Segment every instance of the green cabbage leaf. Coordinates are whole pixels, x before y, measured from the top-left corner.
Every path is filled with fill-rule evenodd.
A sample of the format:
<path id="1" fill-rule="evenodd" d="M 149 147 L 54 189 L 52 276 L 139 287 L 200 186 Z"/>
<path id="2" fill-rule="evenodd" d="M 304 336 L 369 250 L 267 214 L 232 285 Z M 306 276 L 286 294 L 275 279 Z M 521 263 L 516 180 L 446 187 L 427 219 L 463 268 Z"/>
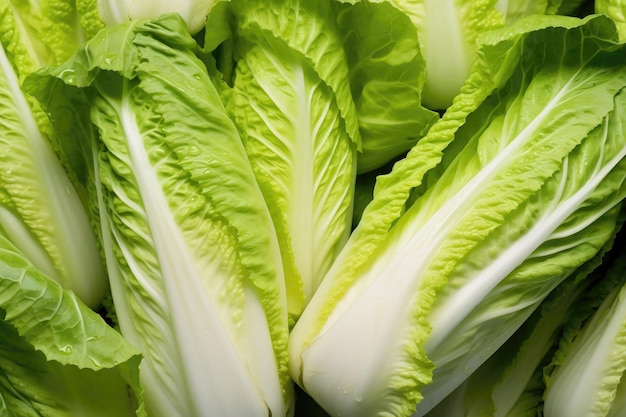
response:
<path id="1" fill-rule="evenodd" d="M 358 118 L 362 144 L 357 157 L 357 172 L 364 173 L 379 168 L 391 160 L 405 154 L 427 131 L 438 118 L 438 114 L 422 106 L 422 92 L 426 78 L 426 67 L 415 28 L 408 16 L 388 2 L 357 2 L 353 4 L 335 4 L 336 16 L 349 69 L 349 80 Z"/>
<path id="2" fill-rule="evenodd" d="M 121 417 L 145 416 L 142 392 L 139 382 L 139 352 L 101 318 L 82 303 L 72 292 L 66 291 L 56 282 L 43 274 L 2 234 L 0 238 L 0 352 L 0 414 L 9 417 L 108 417 L 113 415 Z"/>
<path id="3" fill-rule="evenodd" d="M 73 0 L 1 0 L 0 5 L 0 25 L 2 25 L 4 39 L 11 38 L 20 40 L 21 46 L 26 52 L 17 66 L 30 72 L 43 66 L 59 64 L 72 56 L 85 39 L 83 30 L 80 24 L 79 12 Z"/>
<path id="4" fill-rule="evenodd" d="M 626 40 L 626 3 L 622 0 L 597 0 L 593 1 L 595 13 L 608 15 L 615 23 L 622 41 Z"/>

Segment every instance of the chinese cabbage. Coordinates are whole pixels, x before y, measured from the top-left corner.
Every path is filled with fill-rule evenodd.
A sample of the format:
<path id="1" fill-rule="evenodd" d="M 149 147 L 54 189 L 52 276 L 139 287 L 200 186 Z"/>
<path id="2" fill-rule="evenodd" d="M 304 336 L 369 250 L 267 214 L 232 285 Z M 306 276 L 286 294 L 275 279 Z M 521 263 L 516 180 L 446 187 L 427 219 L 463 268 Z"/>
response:
<path id="1" fill-rule="evenodd" d="M 0 227 L 13 243 L 44 273 L 75 293 L 92 308 L 98 307 L 108 290 L 107 281 L 94 234 L 80 194 L 54 151 L 52 142 L 57 133 L 50 126 L 49 121 L 36 102 L 21 89 L 21 82 L 29 74 L 39 68 L 38 56 L 31 54 L 31 39 L 18 29 L 19 21 L 10 7 L 2 8 L 1 24 L 5 29 L 0 36 L 0 95 L 1 99 L 0 140 L 3 150 L 0 159 Z"/>
<path id="2" fill-rule="evenodd" d="M 239 129 L 252 165 L 277 229 L 286 274 L 290 315 L 293 321 L 299 315 L 350 234 L 357 150 L 360 145 L 360 133 L 349 84 L 348 69 L 339 31 L 333 19 L 334 12 L 330 0 L 301 1 L 294 0 L 289 2 L 233 1 L 233 12 L 237 34 L 234 48 L 237 56 L 232 97 L 232 115 Z"/>
<path id="3" fill-rule="evenodd" d="M 594 257 L 614 233 L 622 199 L 626 192 L 626 145 L 622 128 L 626 107 L 626 72 L 621 62 L 623 47 L 616 43 L 616 31 L 607 18 L 591 17 L 584 20 L 559 16 L 535 16 L 503 29 L 485 34 L 471 75 L 453 105 L 393 170 L 377 180 L 373 198 L 352 235 L 290 336 L 290 363 L 293 379 L 331 414 L 362 416 L 412 415 L 424 415 L 485 361 L 529 316 L 538 304 L 582 263 Z"/>
<path id="4" fill-rule="evenodd" d="M 122 334 L 144 354 L 141 372 L 148 413 L 153 416 L 240 415 L 254 416 L 287 415 L 292 409 L 293 394 L 287 371 L 286 345 L 288 328 L 284 283 L 274 228 L 235 126 L 229 118 L 202 62 L 194 54 L 196 46 L 180 16 L 172 14 L 153 20 L 127 22 L 102 31 L 85 45 L 72 61 L 29 78 L 26 85 L 40 98 L 55 123 L 81 125 L 83 144 L 65 144 L 81 147 L 92 183 L 92 200 L 100 218 L 102 244 L 106 257 L 116 314 Z M 90 118 L 98 133 L 86 122 Z"/>

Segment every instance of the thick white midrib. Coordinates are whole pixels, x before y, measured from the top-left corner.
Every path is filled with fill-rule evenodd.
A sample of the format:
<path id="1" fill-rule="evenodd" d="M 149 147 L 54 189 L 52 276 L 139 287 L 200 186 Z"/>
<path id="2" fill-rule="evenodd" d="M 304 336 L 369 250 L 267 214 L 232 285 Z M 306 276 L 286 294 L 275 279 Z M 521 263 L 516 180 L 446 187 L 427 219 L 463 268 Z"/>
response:
<path id="1" fill-rule="evenodd" d="M 169 208 L 167 200 L 150 162 L 127 95 L 123 94 L 120 112 L 120 117 L 126 138 L 133 170 L 145 208 L 161 270 L 167 300 L 170 310 L 162 313 L 171 317 L 172 332 L 178 351 L 170 353 L 181 366 L 179 370 L 184 379 L 178 382 L 179 396 L 175 401 L 180 407 L 181 416 L 222 415 L 233 415 L 235 409 L 238 415 L 261 416 L 267 415 L 267 409 L 244 365 L 218 314 L 209 302 L 201 281 L 201 274 L 209 271 L 196 271 L 191 254 Z"/>
<path id="2" fill-rule="evenodd" d="M 356 153 L 338 153 L 341 137 L 333 138 L 333 150 L 327 154 L 331 156 L 319 162 L 320 166 L 311 168 L 319 175 L 313 175 L 313 190 L 320 193 L 315 200 L 319 202 L 312 207 L 315 223 L 314 238 L 315 246 L 312 253 L 314 270 L 311 282 L 313 294 L 319 286 L 326 272 L 332 262 L 332 252 L 339 242 L 344 243 L 349 236 L 349 222 L 352 216 L 346 216 L 346 222 L 337 230 L 331 228 L 343 204 L 352 198 L 349 194 L 352 190 L 346 187 L 343 191 L 342 198 L 330 198 L 331 193 L 334 193 L 337 188 L 336 184 L 340 181 L 339 176 L 349 174 L 356 176 L 356 171 L 349 172 L 341 171 L 334 171 L 331 178 L 327 178 L 326 186 L 322 188 L 323 175 L 333 172 L 331 164 L 344 167 L 348 158 L 353 158 L 350 167 L 356 166 Z M 322 132 L 323 122 L 329 117 L 331 109 L 331 102 L 327 101 L 324 109 L 318 117 L 312 132 L 316 141 L 321 147 L 320 138 L 331 138 L 333 125 L 329 125 L 326 130 Z M 324 203 L 332 202 L 332 207 L 327 207 Z M 334 116 L 339 119 L 339 115 Z"/>
<path id="3" fill-rule="evenodd" d="M 100 171 L 96 146 L 92 144 L 92 156 L 100 222 L 102 244 L 107 267 L 111 291 L 121 332 L 128 341 L 138 348 L 142 348 L 146 342 L 145 337 L 140 334 L 133 323 L 132 313 L 127 299 L 132 298 L 125 289 L 123 273 L 120 269 L 113 249 L 116 242 L 120 247 L 125 259 L 132 259 L 129 249 L 123 244 L 124 240 L 116 233 L 115 226 L 106 209 L 100 176 Z M 147 402 L 151 403 L 156 409 L 160 410 L 166 415 L 176 415 L 176 406 L 172 402 L 172 395 L 163 394 L 161 387 L 164 383 L 166 373 L 160 371 L 142 361 L 141 368 L 141 379 Z M 142 273 L 134 274 L 135 263 L 130 263 L 132 278 Z M 155 291 L 148 285 L 142 285 L 152 295 Z M 163 305 L 163 299 L 155 301 L 159 305 Z M 174 383 L 166 385 L 175 390 Z M 150 321 L 156 324 L 159 319 Z"/>
<path id="4" fill-rule="evenodd" d="M 303 372 L 303 383 L 312 393 L 314 389 L 324 390 L 324 384 L 336 384 L 361 399 L 368 391 L 367 382 L 372 374 L 382 375 L 387 373 L 388 358 L 397 356 L 399 347 L 387 341 L 398 340 L 399 334 L 405 332 L 412 299 L 421 282 L 422 275 L 432 260 L 437 250 L 478 195 L 485 184 L 495 176 L 500 169 L 508 164 L 518 150 L 527 143 L 549 114 L 552 109 L 568 91 L 575 74 L 531 122 L 491 161 L 424 224 L 420 223 L 409 226 L 403 233 L 404 239 L 400 238 L 399 249 L 391 249 L 395 254 L 389 259 L 384 252 L 376 255 L 382 261 L 370 269 L 346 294 L 337 304 L 317 336 L 302 354 Z M 337 391 L 337 396 L 324 398 L 329 401 L 325 406 L 331 411 L 342 412 L 345 398 Z M 340 362 L 327 368 L 321 365 L 331 350 L 336 358 L 346 355 Z M 373 332 L 363 329 L 364 323 L 378 326 L 374 337 L 369 336 Z M 324 369 L 325 379 L 318 381 L 312 380 L 320 369 Z M 345 371 L 346 363 L 359 368 Z M 352 403 L 356 407 L 365 406 L 365 403 Z M 330 375 L 334 375 L 332 382 L 327 379 Z M 341 350 L 332 347 L 342 346 Z"/>
<path id="5" fill-rule="evenodd" d="M 494 386 L 492 397 L 495 407 L 494 417 L 506 417 L 517 400 L 522 394 L 525 387 L 547 352 L 554 345 L 555 331 L 567 317 L 566 317 L 572 304 L 583 291 L 584 287 L 571 285 L 565 293 L 560 295 L 558 302 L 550 307 L 550 314 L 543 316 L 527 340 L 533 343 L 525 342 L 521 351 L 521 355 L 515 359 L 518 366 L 514 366 L 510 371 L 506 372 L 498 384 Z"/>
<path id="6" fill-rule="evenodd" d="M 437 357 L 438 348 L 445 345 L 446 339 L 454 330 L 481 301 L 492 290 L 518 266 L 531 255 L 534 250 L 550 237 L 551 233 L 584 202 L 606 176 L 626 155 L 626 148 L 616 156 L 571 197 L 565 200 L 551 212 L 546 213 L 528 232 L 488 265 L 480 274 L 474 277 L 464 286 L 431 312 L 429 319 L 432 328 L 431 333 L 425 345 L 425 351 L 437 366 L 443 365 Z M 433 405 L 453 391 L 460 382 L 459 378 L 451 378 L 445 383 L 428 386 L 428 404 Z M 470 363 L 468 372 L 473 372 L 486 358 L 475 357 Z M 421 415 L 429 410 L 423 407 L 419 410 Z M 498 347 L 505 340 L 493 341 Z M 561 283 L 554 282 L 553 287 Z M 611 209 L 607 205 L 604 210 Z"/>
<path id="7" fill-rule="evenodd" d="M 113 1 L 105 1 L 97 0 L 98 11 L 99 17 L 108 25 L 114 25 L 120 22 L 126 21 L 130 19 L 129 15 L 129 11 L 125 9 L 127 9 L 127 2 Z"/>
<path id="8" fill-rule="evenodd" d="M 626 317 L 626 302 L 622 298 L 626 295 L 624 287 L 616 287 L 597 310 L 592 319 L 587 324 L 570 349 L 563 362 L 550 377 L 550 387 L 546 392 L 544 404 L 544 416 L 549 417 L 559 417 L 563 415 L 574 417 L 587 417 L 594 406 L 598 406 L 598 401 L 607 401 L 596 394 L 608 388 L 601 386 L 602 379 L 609 368 L 613 368 L 616 364 L 610 362 L 611 352 L 615 346 L 617 334 L 622 331 Z"/>
<path id="9" fill-rule="evenodd" d="M 292 186 L 290 190 L 288 216 L 289 222 L 288 226 L 292 244 L 296 266 L 302 280 L 304 292 L 306 299 L 310 299 L 314 290 L 313 285 L 315 266 L 313 262 L 315 250 L 314 233 L 316 220 L 314 216 L 314 175 L 315 139 L 312 134 L 310 99 L 309 94 L 312 94 L 307 87 L 304 73 L 301 65 L 294 63 L 293 68 L 294 77 L 292 81 L 296 100 L 293 119 L 293 138 L 291 180 Z"/>
<path id="10" fill-rule="evenodd" d="M 570 215 L 574 213 L 618 163 L 626 157 L 626 148 L 624 148 L 603 166 L 573 195 L 560 203 L 551 211 L 545 213 L 528 232 L 507 249 L 496 259 L 491 262 L 479 275 L 475 277 L 431 313 L 430 319 L 433 329 L 426 345 L 426 351 L 436 351 L 437 347 L 476 305 L 487 294 L 541 245 Z M 468 300 L 476 300 L 477 303 L 468 303 Z"/>
<path id="11" fill-rule="evenodd" d="M 403 230 L 397 244 L 392 244 L 386 252 L 393 253 L 390 257 L 383 253 L 376 256 L 382 261 L 375 263 L 335 308 L 320 333 L 324 332 L 362 293 L 357 288 L 367 288 L 376 280 L 384 276 L 388 286 L 406 289 L 405 296 L 410 298 L 414 291 L 419 285 L 419 280 L 424 268 L 429 264 L 431 257 L 460 219 L 459 213 L 464 214 L 467 208 L 475 199 L 483 185 L 493 178 L 501 167 L 506 165 L 520 148 L 531 139 L 533 134 L 541 125 L 554 105 L 567 93 L 572 77 L 531 122 L 493 159 L 438 210 L 428 219 L 424 221 L 421 216 L 416 215 L 414 220 Z M 390 275 L 388 270 L 400 268 L 414 272 L 412 274 Z M 415 254 L 420 254 L 420 261 L 415 261 Z M 417 262 L 421 265 L 419 269 L 415 267 Z"/>
<path id="12" fill-rule="evenodd" d="M 74 188 L 47 141 L 42 135 L 34 118 L 30 107 L 20 87 L 19 82 L 5 53 L 4 49 L 0 44 L 0 69 L 6 79 L 12 99 L 24 129 L 24 137 L 29 143 L 34 163 L 32 167 L 38 180 L 42 184 L 38 192 L 46 196 L 47 210 L 51 215 L 55 231 L 52 237 L 61 259 L 53 261 L 46 252 L 45 257 L 51 261 L 38 265 L 48 273 L 50 277 L 61 283 L 66 289 L 71 289 L 85 302 L 92 307 L 100 302 L 99 297 L 103 295 L 106 284 L 94 236 L 86 213 Z M 42 259 L 45 249 L 31 239 L 31 243 L 23 242 L 27 247 L 19 247 L 29 255 L 31 249 L 35 249 L 34 259 Z M 58 261 L 61 271 L 49 267 Z"/>
<path id="13" fill-rule="evenodd" d="M 283 99 L 271 84 L 266 83 L 264 77 L 255 77 L 259 85 L 281 113 L 288 115 L 291 125 L 291 134 L 284 135 L 270 123 L 266 124 L 273 136 L 284 143 L 289 151 L 288 156 L 269 140 L 265 140 L 263 145 L 274 152 L 281 160 L 291 165 L 288 169 L 291 175 L 289 184 L 276 183 L 287 202 L 288 206 L 285 213 L 287 220 L 286 228 L 293 252 L 295 265 L 300 277 L 306 299 L 310 299 L 316 286 L 316 255 L 318 251 L 314 232 L 317 220 L 315 213 L 315 181 L 314 174 L 315 140 L 311 117 L 310 97 L 307 95 L 313 93 L 307 87 L 305 75 L 301 64 L 296 59 L 291 63 L 290 72 L 284 69 L 285 63 L 279 60 L 264 47 L 261 51 L 272 66 L 285 80 L 289 80 L 295 99 L 294 107 L 290 107 L 291 102 Z M 252 102 L 252 108 L 259 114 L 264 113 L 259 106 Z M 266 172 L 270 172 L 263 168 L 264 164 L 258 164 Z M 296 20 L 299 11 L 296 7 Z"/>
<path id="14" fill-rule="evenodd" d="M 421 42 L 426 65 L 426 78 L 424 90 L 424 94 L 433 105 L 439 108 L 447 105 L 460 89 L 469 72 L 472 61 L 473 51 L 469 51 L 470 44 L 465 38 L 464 32 L 466 23 L 459 14 L 459 8 L 454 0 L 423 0 L 425 16 L 420 23 L 422 27 L 420 34 L 424 38 Z"/>
<path id="15" fill-rule="evenodd" d="M 465 55 L 465 43 L 462 22 L 459 18 L 458 11 L 455 0 L 423 0 L 425 15 L 423 22 L 424 28 L 425 41 L 424 50 L 426 61 L 440 61 L 444 58 L 457 57 L 460 55 Z M 445 42 L 446 50 L 441 49 L 441 41 Z M 437 36 L 444 32 L 444 36 Z M 455 22 L 459 24 L 452 24 Z"/>

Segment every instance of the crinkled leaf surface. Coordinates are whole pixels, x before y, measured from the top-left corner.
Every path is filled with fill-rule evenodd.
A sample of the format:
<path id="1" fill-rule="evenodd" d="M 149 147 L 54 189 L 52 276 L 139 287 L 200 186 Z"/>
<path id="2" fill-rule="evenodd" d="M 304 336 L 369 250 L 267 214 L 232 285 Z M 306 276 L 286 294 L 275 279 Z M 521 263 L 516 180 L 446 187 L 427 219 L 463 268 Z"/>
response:
<path id="1" fill-rule="evenodd" d="M 135 21 L 99 32 L 70 63 L 28 80 L 30 87 L 44 103 L 58 103 L 63 97 L 84 95 L 89 105 L 88 111 L 99 135 L 84 156 L 93 166 L 96 200 L 116 311 L 122 333 L 143 352 L 142 379 L 149 413 L 156 416 L 229 415 L 285 415 L 291 406 L 292 394 L 286 366 L 287 313 L 279 250 L 272 222 L 236 129 L 229 118 L 202 62 L 193 55 L 196 45 L 179 16 L 168 15 L 153 21 Z M 62 121 L 64 114 L 61 110 L 52 120 Z M 51 113 L 60 106 L 49 106 Z"/>
<path id="2" fill-rule="evenodd" d="M 145 416 L 138 371 L 140 354 L 118 333 L 106 324 L 102 318 L 88 308 L 71 293 L 63 290 L 59 284 L 44 275 L 25 258 L 23 254 L 2 235 L 0 239 L 0 310 L 3 316 L 0 325 L 2 340 L 0 348 L 0 410 L 5 416 L 26 417 L 46 415 L 53 417 L 88 416 Z"/>
<path id="3" fill-rule="evenodd" d="M 598 267 L 613 257 L 616 250 L 610 251 L 615 239 L 610 239 L 595 257 L 580 267 L 551 293 L 506 343 L 497 351 L 452 393 L 429 412 L 426 417 L 443 417 L 453 415 L 462 415 L 468 417 L 480 417 L 484 416 L 507 417 L 536 416 L 542 405 L 542 398 L 545 387 L 542 369 L 550 360 L 564 325 L 570 322 L 580 304 L 586 301 L 584 295 L 604 276 L 604 268 Z"/>
<path id="4" fill-rule="evenodd" d="M 28 51 L 26 58 L 32 60 L 35 69 L 48 65 L 57 65 L 72 56 L 84 40 L 84 34 L 79 22 L 79 17 L 76 6 L 73 1 L 67 0 L 1 0 L 0 5 L 0 20 L 5 31 L 5 36 L 19 37 L 24 48 Z M 23 67 L 22 62 L 18 66 Z"/>
<path id="5" fill-rule="evenodd" d="M 242 134 L 246 149 L 276 225 L 286 272 L 290 314 L 293 318 L 298 316 L 348 237 L 350 231 L 356 166 L 356 153 L 360 138 L 356 115 L 349 87 L 348 70 L 340 36 L 334 20 L 330 0 L 315 1 L 263 2 L 233 2 L 238 39 L 236 47 L 238 57 L 233 93 L 232 114 Z"/>
<path id="6" fill-rule="evenodd" d="M 591 259 L 614 233 L 624 188 L 623 94 L 618 94 L 626 84 L 626 73 L 620 63 L 621 47 L 615 44 L 616 33 L 605 18 L 591 18 L 584 21 L 562 17 L 532 18 L 486 36 L 473 72 L 454 104 L 388 176 L 378 178 L 372 202 L 365 210 L 360 223 L 291 334 L 290 347 L 292 377 L 331 413 L 347 415 L 410 415 L 419 401 L 418 415 L 422 415 L 456 387 L 512 334 L 548 293 L 587 259 Z"/>
<path id="7" fill-rule="evenodd" d="M 95 238 L 87 214 L 77 190 L 53 150 L 49 137 L 54 134 L 45 115 L 31 97 L 27 96 L 20 87 L 21 80 L 37 68 L 36 56 L 31 55 L 29 45 L 30 39 L 17 29 L 19 22 L 6 7 L 0 17 L 5 30 L 0 37 L 0 124 L 2 153 L 0 159 L 0 227 L 17 247 L 42 271 L 62 284 L 64 288 L 72 290 L 91 307 L 97 307 L 107 291 L 107 283 Z"/>
<path id="8" fill-rule="evenodd" d="M 572 416 L 618 416 L 624 413 L 625 402 L 623 377 L 626 367 L 624 356 L 626 341 L 624 326 L 626 322 L 626 311 L 624 305 L 624 280 L 626 268 L 623 247 L 616 248 L 618 255 L 610 262 L 600 283 L 590 291 L 586 299 L 581 302 L 560 342 L 559 349 L 554 355 L 551 364 L 545 368 L 546 390 L 544 394 L 544 405 L 543 410 L 546 417 L 565 415 Z"/>

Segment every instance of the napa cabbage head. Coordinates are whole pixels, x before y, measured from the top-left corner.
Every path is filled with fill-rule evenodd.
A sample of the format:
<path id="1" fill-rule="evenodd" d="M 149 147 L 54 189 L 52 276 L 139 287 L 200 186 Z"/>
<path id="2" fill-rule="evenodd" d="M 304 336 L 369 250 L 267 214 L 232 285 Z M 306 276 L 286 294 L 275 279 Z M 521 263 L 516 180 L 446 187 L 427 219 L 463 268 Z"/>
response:
<path id="1" fill-rule="evenodd" d="M 64 146 L 79 147 L 84 158 L 90 193 L 90 204 L 97 213 L 116 314 L 121 333 L 142 352 L 141 377 L 148 413 L 153 416 L 286 416 L 292 408 L 293 394 L 287 371 L 286 347 L 288 327 L 283 273 L 275 231 L 240 138 L 202 62 L 194 54 L 196 45 L 180 15 L 170 14 L 154 20 L 134 20 L 105 29 L 85 44 L 72 61 L 28 78 L 26 86 L 42 101 L 56 124 L 80 127 L 85 136 Z"/>
<path id="2" fill-rule="evenodd" d="M 47 19 L 42 19 L 42 33 L 31 33 L 29 29 L 35 24 L 34 19 L 46 10 L 50 11 L 53 6 L 64 8 L 52 2 L 41 2 L 39 13 L 27 9 L 30 3 L 20 3 L 20 9 L 5 1 L 0 16 L 0 24 L 3 29 L 0 35 L 0 104 L 2 115 L 0 122 L 2 153 L 0 160 L 0 230 L 43 272 L 77 294 L 83 301 L 93 308 L 97 308 L 109 288 L 96 241 L 81 194 L 81 187 L 76 178 L 69 175 L 66 169 L 69 164 L 60 160 L 57 146 L 58 132 L 52 128 L 48 119 L 35 100 L 20 88 L 25 77 L 43 65 L 52 64 L 62 58 L 61 39 L 50 35 L 65 28 L 60 20 L 55 28 L 46 25 Z M 37 49 L 38 44 L 47 45 L 46 54 Z M 73 44 L 69 42 L 65 46 L 70 50 Z"/>
<path id="3" fill-rule="evenodd" d="M 209 15 L 204 46 L 211 54 L 226 86 L 221 92 L 241 133 L 247 152 L 277 228 L 286 275 L 290 314 L 295 320 L 311 297 L 350 233 L 353 208 L 355 174 L 360 171 L 369 171 L 406 151 L 437 118 L 437 114 L 422 107 L 420 93 L 423 82 L 423 65 L 415 32 L 406 16 L 386 3 L 343 4 L 329 0 L 278 2 L 235 1 L 218 3 Z"/>
<path id="4" fill-rule="evenodd" d="M 286 276 L 290 317 L 295 321 L 348 237 L 351 223 L 357 152 L 361 142 L 358 120 L 350 89 L 349 71 L 331 0 L 304 1 L 233 1 L 220 11 L 231 15 L 233 36 L 230 41 L 234 52 L 232 87 L 228 92 L 228 109 L 240 132 L 246 151 L 276 227 Z M 212 36 L 212 22 L 221 18 L 211 14 L 207 29 L 207 36 Z"/>
<path id="5" fill-rule="evenodd" d="M 364 211 L 360 222 L 290 335 L 290 365 L 293 379 L 330 413 L 351 416 L 424 415 L 469 376 L 511 336 L 550 293 L 585 262 L 593 258 L 614 234 L 626 188 L 626 145 L 623 128 L 626 106 L 626 72 L 622 64 L 623 46 L 618 44 L 616 31 L 608 18 L 592 17 L 583 20 L 558 16 L 533 17 L 483 36 L 477 62 L 457 101 L 390 173 L 377 179 L 373 200 Z"/>

